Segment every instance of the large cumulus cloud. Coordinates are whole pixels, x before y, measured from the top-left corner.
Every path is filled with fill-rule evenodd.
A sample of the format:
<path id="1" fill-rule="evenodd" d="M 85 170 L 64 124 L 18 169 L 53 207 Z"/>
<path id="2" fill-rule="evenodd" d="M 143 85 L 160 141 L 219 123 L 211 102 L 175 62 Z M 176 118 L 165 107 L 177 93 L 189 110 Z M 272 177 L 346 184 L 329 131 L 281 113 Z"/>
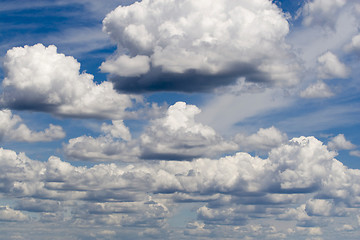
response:
<path id="1" fill-rule="evenodd" d="M 4 59 L 4 65 L 5 77 L 2 82 L 2 91 L 0 101 L 1 106 L 10 108 L 24 110 L 22 109 L 50 112 L 57 115 L 79 117 L 93 117 L 119 119 L 127 115 L 125 109 L 130 108 L 136 97 L 116 93 L 111 82 L 104 82 L 100 84 L 93 83 L 93 75 L 84 72 L 79 74 L 80 65 L 75 58 L 57 52 L 57 48 L 52 45 L 46 47 L 40 43 L 33 46 L 16 47 L 8 51 Z"/>
<path id="2" fill-rule="evenodd" d="M 103 22 L 103 29 L 118 45 L 117 53 L 101 65 L 101 71 L 110 73 L 110 79 L 114 82 L 117 89 L 130 92 L 141 91 L 175 90 L 186 91 L 204 91 L 235 82 L 238 77 L 245 76 L 248 81 L 263 82 L 276 85 L 285 86 L 293 85 L 297 82 L 296 71 L 297 65 L 288 52 L 289 48 L 285 43 L 284 39 L 289 30 L 288 22 L 280 9 L 270 1 L 266 0 L 244 1 L 225 0 L 217 1 L 161 1 L 146 0 L 127 6 L 120 6 L 106 16 Z"/>

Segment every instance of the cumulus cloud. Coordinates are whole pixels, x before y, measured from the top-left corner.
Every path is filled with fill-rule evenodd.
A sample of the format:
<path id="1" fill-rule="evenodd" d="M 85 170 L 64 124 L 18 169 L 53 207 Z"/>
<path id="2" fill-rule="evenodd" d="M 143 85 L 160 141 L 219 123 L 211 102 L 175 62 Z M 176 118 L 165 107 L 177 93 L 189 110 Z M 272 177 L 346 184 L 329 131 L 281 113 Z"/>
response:
<path id="1" fill-rule="evenodd" d="M 345 46 L 345 50 L 348 52 L 355 52 L 360 53 L 360 34 L 359 34 L 357 35 L 356 35 L 352 38 L 351 43 L 350 43 Z"/>
<path id="2" fill-rule="evenodd" d="M 61 139 L 65 137 L 65 133 L 62 128 L 63 127 L 50 124 L 48 128 L 43 131 L 38 132 L 30 130 L 22 121 L 24 121 L 17 115 L 13 115 L 10 110 L 0 110 L 0 140 L 16 141 L 27 142 L 44 142 L 56 140 Z"/>
<path id="3" fill-rule="evenodd" d="M 309 86 L 299 94 L 303 98 L 328 98 L 333 96 L 334 94 L 331 90 L 327 84 L 322 81 L 317 81 L 316 83 Z"/>
<path id="4" fill-rule="evenodd" d="M 20 211 L 15 210 L 11 208 L 8 206 L 0 206 L 0 221 L 13 221 L 15 222 L 20 221 L 24 221 L 29 220 L 29 217 Z"/>
<path id="5" fill-rule="evenodd" d="M 271 150 L 271 149 L 279 146 L 283 143 L 287 142 L 288 139 L 286 134 L 282 132 L 273 126 L 272 127 L 264 129 L 265 128 L 260 128 L 257 133 L 247 136 L 243 134 L 237 134 L 234 139 L 235 142 L 239 144 L 239 149 L 243 151 L 267 151 Z"/>
<path id="6" fill-rule="evenodd" d="M 336 55 L 335 55 L 329 51 L 321 55 L 317 60 L 319 65 L 318 68 L 318 73 L 320 78 L 322 79 L 343 78 L 347 78 L 350 70 L 346 67 L 346 65 L 339 61 L 339 60 Z"/>
<path id="7" fill-rule="evenodd" d="M 103 161 L 136 161 L 139 155 L 139 147 L 137 146 L 135 141 L 131 141 L 131 133 L 122 120 L 113 120 L 111 124 L 102 123 L 101 130 L 103 134 L 96 138 L 89 136 L 82 136 L 68 140 L 68 143 L 63 145 L 63 150 L 66 156 L 74 160 L 83 160 L 96 162 Z"/>
<path id="8" fill-rule="evenodd" d="M 121 120 L 113 121 L 111 125 L 103 124 L 101 128 L 103 134 L 96 138 L 89 136 L 82 136 L 69 140 L 68 144 L 65 144 L 63 149 L 66 155 L 73 159 L 92 161 L 112 160 L 123 161 L 135 161 L 141 158 L 145 159 L 168 160 L 190 160 L 197 157 L 204 156 L 212 156 L 230 150 L 237 150 L 237 144 L 233 142 L 228 142 L 224 140 L 210 127 L 202 124 L 195 121 L 195 116 L 200 113 L 200 109 L 193 105 L 188 105 L 184 102 L 178 102 L 168 108 L 164 117 L 153 120 L 146 128 L 144 133 L 137 139 L 132 140 L 129 130 Z"/>
<path id="9" fill-rule="evenodd" d="M 16 47 L 8 51 L 4 59 L 4 63 L 5 77 L 2 83 L 2 91 L 0 101 L 1 105 L 10 108 L 24 110 L 22 109 L 50 112 L 56 115 L 78 117 L 95 117 L 117 119 L 122 118 L 127 115 L 126 109 L 131 107 L 136 97 L 116 93 L 111 82 L 104 82 L 100 84 L 94 84 L 92 75 L 84 72 L 79 74 L 80 64 L 74 58 L 57 52 L 57 48 L 52 45 L 46 47 L 41 44 L 37 44 L 33 46 Z"/>
<path id="10" fill-rule="evenodd" d="M 277 6 L 268 0 L 244 1 L 225 0 L 217 1 L 161 1 L 145 0 L 126 6 L 120 6 L 108 14 L 103 21 L 103 29 L 118 46 L 117 53 L 101 65 L 101 71 L 110 73 L 110 79 L 114 82 L 117 89 L 130 92 L 143 91 L 176 90 L 193 92 L 210 90 L 216 87 L 235 83 L 239 77 L 244 76 L 248 81 L 257 82 L 264 82 L 271 85 L 290 86 L 296 84 L 298 80 L 296 74 L 298 65 L 289 52 L 289 48 L 284 39 L 290 29 L 285 16 Z"/>
<path id="11" fill-rule="evenodd" d="M 311 0 L 307 2 L 306 3 L 301 10 L 301 12 L 304 18 L 303 19 L 303 24 L 307 26 L 309 26 L 313 24 L 316 24 L 333 28 L 335 24 L 336 19 L 334 17 L 338 12 L 347 2 L 347 0 L 329 0 L 325 1 L 321 0 Z"/>
<path id="12" fill-rule="evenodd" d="M 349 141 L 345 139 L 345 138 L 344 134 L 340 134 L 330 139 L 332 140 L 328 142 L 328 145 L 329 149 L 336 150 L 349 150 L 355 148 L 356 146 Z"/>
<path id="13" fill-rule="evenodd" d="M 194 105 L 188 105 L 184 102 L 178 102 L 168 108 L 165 117 L 152 121 L 140 138 L 142 150 L 142 158 L 149 159 L 189 160 L 201 156 L 209 156 L 223 152 L 236 149 L 237 145 L 231 142 L 227 142 L 220 137 L 211 127 L 204 125 L 195 121 L 195 116 L 200 113 L 201 110 Z"/>
<path id="14" fill-rule="evenodd" d="M 19 200 L 18 209 L 35 212 L 39 211 L 50 217 L 68 208 L 67 217 L 74 224 L 83 224 L 115 226 L 139 226 L 160 229 L 171 215 L 171 209 L 178 194 L 190 196 L 183 201 L 206 203 L 197 210 L 197 223 L 186 230 L 190 234 L 215 234 L 210 226 L 217 226 L 225 224 L 232 226 L 240 226 L 247 223 L 249 216 L 265 217 L 282 220 L 296 220 L 298 225 L 316 233 L 319 222 L 312 219 L 330 216 L 345 216 L 347 206 L 351 208 L 360 207 L 360 170 L 349 169 L 335 159 L 336 152 L 329 151 L 327 146 L 313 137 L 298 137 L 272 149 L 267 158 L 255 157 L 243 152 L 217 159 L 199 158 L 192 161 L 167 161 L 143 162 L 126 165 L 106 164 L 99 164 L 91 167 L 75 166 L 56 157 L 50 157 L 46 162 L 31 160 L 23 154 L 18 154 L 10 150 L 0 149 L 0 174 L 1 178 L 0 193 L 7 197 L 15 197 Z M 163 118 L 163 125 L 166 121 L 174 129 L 186 126 L 186 117 L 182 118 L 184 113 L 178 113 L 182 121 L 177 122 L 177 118 Z M 191 115 L 186 107 L 196 111 L 194 107 L 175 104 L 173 110 L 182 110 Z M 189 131 L 206 131 L 195 124 Z M 284 234 L 275 230 L 271 234 L 284 236 Z M 56 212 L 51 212 L 52 205 Z M 239 229 L 232 233 L 238 234 Z"/>

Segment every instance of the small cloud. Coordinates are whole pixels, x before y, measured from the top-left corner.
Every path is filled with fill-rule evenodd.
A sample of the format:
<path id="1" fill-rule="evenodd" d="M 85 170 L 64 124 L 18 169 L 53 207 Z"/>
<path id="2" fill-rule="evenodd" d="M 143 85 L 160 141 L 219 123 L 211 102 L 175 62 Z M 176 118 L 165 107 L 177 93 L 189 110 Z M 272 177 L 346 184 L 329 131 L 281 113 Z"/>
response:
<path id="1" fill-rule="evenodd" d="M 333 96 L 334 95 L 328 85 L 321 81 L 319 81 L 316 83 L 311 85 L 301 92 L 300 95 L 303 98 L 328 98 Z"/>
<path id="2" fill-rule="evenodd" d="M 357 157 L 360 157 L 360 151 L 358 150 L 354 150 L 356 151 L 350 151 L 350 155 Z"/>
<path id="3" fill-rule="evenodd" d="M 345 139 L 345 138 L 344 134 L 340 134 L 330 139 L 332 140 L 328 142 L 328 148 L 332 150 L 349 150 L 355 148 L 356 146 L 349 141 Z"/>
<path id="4" fill-rule="evenodd" d="M 14 222 L 20 222 L 29 220 L 29 217 L 20 211 L 16 210 L 13 209 L 8 206 L 0 206 L 0 221 L 2 221 L 9 222 L 7 221 Z"/>
<path id="5" fill-rule="evenodd" d="M 0 110 L 0 140 L 16 141 L 23 142 L 46 142 L 61 139 L 65 137 L 65 133 L 60 125 L 58 126 L 50 124 L 48 128 L 43 131 L 37 132 L 29 129 L 28 126 L 23 123 L 21 118 L 17 115 L 13 115 L 10 110 Z"/>
<path id="6" fill-rule="evenodd" d="M 347 78 L 349 74 L 350 70 L 349 69 L 346 65 L 339 61 L 339 60 L 336 55 L 335 56 L 332 52 L 328 51 L 317 59 L 318 64 L 319 64 L 318 68 L 318 72 L 319 78 L 323 79 L 342 78 Z"/>

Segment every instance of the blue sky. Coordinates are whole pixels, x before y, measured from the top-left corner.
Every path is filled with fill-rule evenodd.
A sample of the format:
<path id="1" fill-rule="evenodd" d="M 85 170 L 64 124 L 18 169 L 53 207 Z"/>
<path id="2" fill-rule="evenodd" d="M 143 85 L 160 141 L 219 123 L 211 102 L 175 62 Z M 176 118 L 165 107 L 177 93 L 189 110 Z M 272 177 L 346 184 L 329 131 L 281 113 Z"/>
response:
<path id="1" fill-rule="evenodd" d="M 360 233 L 360 137 L 359 61 L 360 57 L 360 4 L 355 0 L 271 1 L 267 0 L 141 1 L 40 0 L 36 1 L 1 1 L 0 6 L 0 108 L 0 239 L 273 239 L 357 239 Z"/>

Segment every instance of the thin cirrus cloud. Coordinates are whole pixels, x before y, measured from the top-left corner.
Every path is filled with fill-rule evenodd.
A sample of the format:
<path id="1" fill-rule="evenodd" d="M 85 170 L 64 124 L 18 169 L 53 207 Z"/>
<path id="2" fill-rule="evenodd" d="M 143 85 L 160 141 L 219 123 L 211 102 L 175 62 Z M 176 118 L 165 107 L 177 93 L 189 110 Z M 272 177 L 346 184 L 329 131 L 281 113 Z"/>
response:
<path id="1" fill-rule="evenodd" d="M 217 87 L 235 83 L 239 77 L 245 76 L 248 81 L 261 82 L 271 85 L 284 86 L 294 86 L 298 81 L 296 73 L 298 65 L 294 57 L 289 53 L 289 46 L 283 41 L 289 30 L 289 25 L 282 11 L 274 4 L 266 0 L 258 0 L 249 2 L 243 1 L 224 0 L 215 2 L 203 1 L 151 1 L 146 0 L 127 6 L 120 6 L 107 15 L 103 22 L 103 29 L 118 46 L 117 53 L 103 63 L 100 68 L 104 72 L 110 73 L 109 79 L 114 83 L 116 88 L 126 92 L 159 91 L 165 90 L 193 92 L 198 91 L 208 91 Z"/>

